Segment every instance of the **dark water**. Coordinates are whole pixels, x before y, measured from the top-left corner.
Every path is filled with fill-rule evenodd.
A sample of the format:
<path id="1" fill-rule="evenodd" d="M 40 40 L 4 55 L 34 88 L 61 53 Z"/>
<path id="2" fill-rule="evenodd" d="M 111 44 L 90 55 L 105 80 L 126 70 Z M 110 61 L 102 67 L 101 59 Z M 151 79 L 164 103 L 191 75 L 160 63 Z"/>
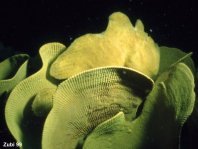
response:
<path id="1" fill-rule="evenodd" d="M 54 2 L 50 2 L 46 0 L 42 0 L 38 2 L 29 2 L 22 0 L 20 2 L 16 1 L 10 2 L 6 1 L 0 5 L 0 16 L 1 20 L 0 27 L 0 41 L 7 47 L 12 47 L 16 50 L 18 50 L 33 54 L 37 52 L 39 47 L 44 43 L 54 41 L 64 42 L 67 46 L 72 40 L 81 35 L 90 32 L 100 32 L 104 30 L 107 24 L 108 17 L 112 12 L 121 11 L 128 15 L 133 23 L 139 17 L 143 22 L 145 26 L 145 30 L 155 39 L 155 41 L 161 45 L 166 45 L 183 49 L 186 51 L 196 51 L 196 42 L 195 37 L 197 36 L 197 32 L 195 28 L 196 21 L 197 7 L 194 0 L 183 1 L 177 0 L 172 1 L 170 0 L 126 0 L 87 0 L 81 1 L 73 0 Z"/>
<path id="2" fill-rule="evenodd" d="M 108 17 L 112 12 L 119 11 L 123 12 L 128 15 L 133 23 L 139 18 L 144 22 L 146 32 L 160 45 L 164 45 L 179 48 L 187 52 L 193 51 L 193 58 L 197 67 L 198 61 L 197 44 L 197 30 L 195 26 L 197 18 L 197 10 L 198 6 L 194 0 L 183 1 L 179 0 L 110 0 L 84 0 L 80 1 L 74 0 L 51 2 L 44 0 L 40 0 L 39 2 L 27 1 L 24 0 L 20 1 L 6 1 L 0 3 L 0 61 L 10 56 L 20 52 L 27 53 L 32 56 L 35 56 L 38 52 L 39 47 L 45 43 L 55 41 L 61 42 L 67 46 L 77 37 L 88 32 L 93 33 L 97 33 L 103 31 L 107 25 Z M 194 138 L 197 137 L 197 133 L 191 132 L 189 130 L 189 125 L 188 123 L 183 127 L 182 144 L 181 148 L 189 148 L 197 144 Z M 1 123 L 0 136 L 0 149 L 3 141 L 7 140 L 9 142 L 15 141 L 13 139 L 7 130 L 5 124 Z M 1 115 L 2 116 L 4 106 L 0 105 Z M 5 101 L 1 101 L 0 104 L 5 103 Z M 4 121 L 1 116 L 1 122 Z"/>

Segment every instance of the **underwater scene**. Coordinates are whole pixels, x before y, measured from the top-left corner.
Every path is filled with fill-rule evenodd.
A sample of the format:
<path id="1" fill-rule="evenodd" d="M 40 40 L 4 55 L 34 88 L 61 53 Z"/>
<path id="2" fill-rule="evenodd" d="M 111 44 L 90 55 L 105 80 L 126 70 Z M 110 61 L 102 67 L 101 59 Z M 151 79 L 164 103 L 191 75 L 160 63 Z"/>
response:
<path id="1" fill-rule="evenodd" d="M 34 3 L 25 1 L 15 2 L 5 2 L 0 5 L 0 15 L 2 22 L 0 26 L 0 149 L 9 148 L 32 149 L 189 149 L 198 148 L 198 144 L 196 140 L 198 136 L 198 103 L 197 99 L 198 93 L 198 62 L 195 41 L 197 34 L 195 30 L 195 1 L 191 0 L 187 2 L 176 1 L 138 0 L 93 0 L 77 1 L 73 0 L 53 2 L 42 0 Z"/>

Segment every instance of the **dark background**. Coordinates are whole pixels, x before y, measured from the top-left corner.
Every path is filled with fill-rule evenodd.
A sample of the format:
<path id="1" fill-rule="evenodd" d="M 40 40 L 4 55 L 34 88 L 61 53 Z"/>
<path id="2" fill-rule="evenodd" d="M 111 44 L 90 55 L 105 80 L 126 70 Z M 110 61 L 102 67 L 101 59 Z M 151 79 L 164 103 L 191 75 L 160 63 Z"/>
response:
<path id="1" fill-rule="evenodd" d="M 121 11 L 128 15 L 132 22 L 134 23 L 138 18 L 142 20 L 144 24 L 146 32 L 160 45 L 164 45 L 179 48 L 187 52 L 193 51 L 193 58 L 196 64 L 198 64 L 197 40 L 198 31 L 194 28 L 197 26 L 196 22 L 198 18 L 196 15 L 198 8 L 194 0 L 118 0 L 66 0 L 62 1 L 56 0 L 57 1 L 41 0 L 37 1 L 23 0 L 0 0 L 0 61 L 7 57 L 20 52 L 27 53 L 33 56 L 37 54 L 40 46 L 48 42 L 60 42 L 68 46 L 76 38 L 85 33 L 98 33 L 104 31 L 107 25 L 109 15 L 116 11 Z M 9 140 L 13 140 L 8 133 Z M 189 140 L 185 143 L 189 144 Z"/>
<path id="2" fill-rule="evenodd" d="M 165 45 L 179 48 L 185 51 L 194 51 L 194 58 L 197 54 L 196 49 L 197 30 L 195 28 L 195 23 L 197 19 L 196 14 L 197 5 L 195 4 L 195 0 L 116 0 L 66 0 L 62 1 L 56 0 L 57 1 L 42 0 L 38 1 L 18 0 L 14 0 L 10 1 L 6 0 L 0 0 L 0 37 L 1 47 L 12 47 L 15 51 L 20 51 L 28 53 L 31 55 L 35 55 L 37 53 L 40 46 L 45 43 L 55 41 L 61 42 L 67 46 L 77 37 L 86 33 L 97 33 L 102 31 L 106 28 L 108 20 L 108 16 L 115 11 L 121 11 L 128 15 L 133 23 L 139 18 L 142 20 L 145 26 L 145 30 L 150 34 L 159 45 Z"/>

